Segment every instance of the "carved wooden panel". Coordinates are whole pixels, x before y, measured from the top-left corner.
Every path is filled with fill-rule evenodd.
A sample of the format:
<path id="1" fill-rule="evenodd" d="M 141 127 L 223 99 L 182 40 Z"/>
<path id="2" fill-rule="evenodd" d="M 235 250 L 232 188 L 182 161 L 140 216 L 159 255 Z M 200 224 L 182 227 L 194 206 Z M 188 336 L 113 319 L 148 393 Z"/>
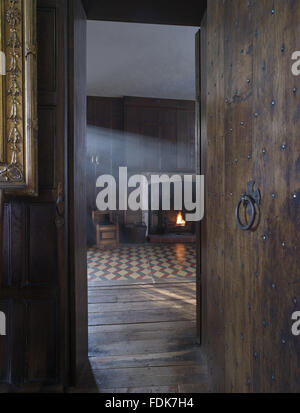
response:
<path id="1" fill-rule="evenodd" d="M 4 226 L 4 238 L 6 241 L 4 244 L 4 273 L 1 280 L 2 282 L 2 288 L 8 288 L 6 287 L 17 288 L 21 287 L 25 274 L 24 243 L 25 225 L 25 215 L 24 204 L 15 202 L 11 202 L 5 205 Z"/>
<path id="2" fill-rule="evenodd" d="M 5 287 L 13 287 L 15 288 L 32 286 L 53 285 L 57 282 L 57 247 L 55 241 L 52 245 L 48 239 L 55 240 L 56 236 L 55 218 L 56 208 L 52 203 L 38 203 L 30 205 L 23 203 L 13 202 L 6 205 L 5 210 L 5 218 L 4 229 L 6 242 L 4 248 L 5 259 L 4 263 L 5 269 L 4 275 L 2 278 L 2 285 Z"/>
<path id="3" fill-rule="evenodd" d="M 53 241 L 56 239 L 56 233 L 57 229 L 55 223 L 56 209 L 54 203 L 45 203 L 41 204 L 37 203 L 32 205 L 26 210 L 27 218 L 29 225 L 26 231 L 26 245 L 28 249 L 28 255 L 29 257 L 27 270 L 25 284 L 31 286 L 46 286 L 57 285 L 58 270 L 57 259 L 57 246 L 55 242 L 49 242 L 49 239 Z"/>
<path id="4" fill-rule="evenodd" d="M 65 44 L 65 2 L 61 0 L 38 0 L 37 16 L 39 28 L 38 59 L 39 76 L 38 87 L 38 102 L 40 122 L 39 137 L 39 150 L 41 178 L 38 197 L 31 199 L 5 198 L 4 243 L 4 274 L 0 274 L 0 303 L 10 303 L 8 312 L 11 325 L 11 329 L 8 336 L 4 338 L 6 347 L 9 341 L 7 356 L 6 348 L 0 351 L 1 381 L 12 391 L 31 391 L 54 385 L 61 389 L 65 359 L 65 343 L 64 339 L 65 323 L 64 308 L 67 272 L 65 262 L 65 234 L 63 202 L 61 203 L 59 221 L 56 203 L 59 192 L 64 196 L 65 152 Z M 11 365 L 7 366 L 7 360 L 12 360 Z"/>
<path id="5" fill-rule="evenodd" d="M 24 379 L 25 383 L 43 383 L 44 385 L 57 383 L 58 379 L 58 368 L 59 364 L 58 359 L 59 337 L 57 330 L 58 319 L 57 308 L 57 304 L 55 299 L 51 300 L 27 300 L 24 302 L 25 322 L 25 350 L 24 354 L 25 360 L 25 366 Z"/>
<path id="6" fill-rule="evenodd" d="M 12 331 L 11 327 L 12 321 L 12 305 L 11 301 L 7 300 L 0 300 L 0 312 L 4 313 L 6 317 L 6 336 L 0 336 L 0 353 L 3 358 L 3 363 L 0 363 L 0 383 L 7 383 L 9 379 L 11 372 L 11 355 L 12 335 Z"/>
<path id="7" fill-rule="evenodd" d="M 57 140 L 56 131 L 56 123 L 57 115 L 55 107 L 40 106 L 38 112 L 39 120 L 40 124 L 39 129 L 39 151 L 38 155 L 39 163 L 39 184 L 40 188 L 45 189 L 50 189 L 55 188 L 56 181 L 55 172 L 55 158 L 56 138 Z"/>
<path id="8" fill-rule="evenodd" d="M 56 47 L 57 37 L 57 33 L 53 32 L 53 28 L 55 25 L 57 16 L 55 7 L 51 7 L 53 4 L 48 3 L 48 7 L 39 10 L 37 25 L 37 36 L 39 44 L 39 49 L 48 51 L 39 56 L 38 63 L 38 77 L 39 93 L 43 92 L 46 93 L 56 93 L 57 77 L 56 69 L 57 57 L 57 51 Z M 47 67 L 47 71 L 43 69 Z"/>

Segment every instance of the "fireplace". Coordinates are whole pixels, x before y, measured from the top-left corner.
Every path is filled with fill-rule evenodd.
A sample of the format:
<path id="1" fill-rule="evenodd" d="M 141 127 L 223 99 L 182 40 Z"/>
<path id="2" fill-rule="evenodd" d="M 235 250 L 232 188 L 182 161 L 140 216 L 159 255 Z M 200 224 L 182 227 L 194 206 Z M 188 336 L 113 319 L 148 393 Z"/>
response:
<path id="1" fill-rule="evenodd" d="M 149 213 L 149 234 L 148 238 L 151 243 L 191 243 L 196 241 L 195 228 L 195 223 L 185 221 L 185 211 L 156 211 Z"/>
<path id="2" fill-rule="evenodd" d="M 180 210 L 177 214 L 176 221 L 176 227 L 181 227 L 185 228 L 187 224 L 185 220 L 183 218 L 182 213 Z"/>
<path id="3" fill-rule="evenodd" d="M 186 233 L 189 234 L 195 234 L 195 224 L 191 222 L 187 222 L 185 219 L 185 211 L 156 211 L 149 213 L 149 235 L 153 235 L 160 234 L 158 235 L 169 234 L 176 234 L 181 235 Z"/>
<path id="4" fill-rule="evenodd" d="M 196 227 L 194 222 L 188 222 L 186 219 L 186 215 L 187 211 L 183 208 L 182 210 L 175 210 L 165 211 L 161 209 L 157 211 L 152 211 L 150 207 L 151 191 L 150 178 L 150 174 L 143 174 L 148 177 L 149 187 L 149 211 L 143 213 L 143 221 L 147 226 L 147 234 L 150 242 L 176 242 L 180 243 L 189 242 L 196 242 Z M 174 204 L 174 189 L 171 185 L 171 209 Z M 173 172 L 165 175 L 174 176 Z M 162 200 L 159 201 L 162 207 Z"/>

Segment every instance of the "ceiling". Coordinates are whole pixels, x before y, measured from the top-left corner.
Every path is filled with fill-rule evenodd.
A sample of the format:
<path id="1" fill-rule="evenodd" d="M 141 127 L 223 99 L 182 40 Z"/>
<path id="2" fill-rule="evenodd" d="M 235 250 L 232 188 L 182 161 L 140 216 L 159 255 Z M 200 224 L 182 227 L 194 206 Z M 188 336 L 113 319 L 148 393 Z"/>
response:
<path id="1" fill-rule="evenodd" d="M 88 21 L 88 95 L 93 96 L 118 97 L 125 96 L 132 96 L 177 99 L 195 99 L 195 34 L 199 29 L 196 27 L 154 25 L 148 24 L 92 21 Z"/>

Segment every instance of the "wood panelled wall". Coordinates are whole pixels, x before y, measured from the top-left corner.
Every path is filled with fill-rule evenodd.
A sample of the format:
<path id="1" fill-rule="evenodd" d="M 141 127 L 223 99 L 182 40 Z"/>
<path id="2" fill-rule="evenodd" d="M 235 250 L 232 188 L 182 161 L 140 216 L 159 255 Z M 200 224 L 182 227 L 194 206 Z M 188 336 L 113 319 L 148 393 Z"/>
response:
<path id="1" fill-rule="evenodd" d="M 99 155 L 99 164 L 93 165 L 88 161 L 89 169 L 95 167 L 97 176 L 106 173 L 114 175 L 118 173 L 119 166 L 121 166 L 124 159 L 124 151 L 123 132 L 124 128 L 123 113 L 123 98 L 87 97 L 87 124 L 96 128 L 90 129 L 87 138 L 87 153 L 88 159 L 90 162 L 93 155 Z M 88 181 L 88 186 L 91 184 Z"/>
<path id="2" fill-rule="evenodd" d="M 207 52 L 205 65 L 207 93 L 206 117 L 207 121 L 206 164 L 206 219 L 205 224 L 206 244 L 202 250 L 203 276 L 207 296 L 204 329 L 205 344 L 210 366 L 210 374 L 214 390 L 232 392 L 300 392 L 300 337 L 292 336 L 292 312 L 299 310 L 300 294 L 300 264 L 299 259 L 300 231 L 300 176 L 299 172 L 300 144 L 299 138 L 300 122 L 299 99 L 300 77 L 293 76 L 291 69 L 293 52 L 299 50 L 300 28 L 300 2 L 291 0 L 253 0 L 247 1 L 226 0 L 208 2 L 207 39 Z M 236 224 L 234 214 L 236 204 L 250 179 L 255 180 L 262 194 L 259 218 L 252 231 L 241 231 Z"/>
<path id="3" fill-rule="evenodd" d="M 164 172 L 195 173 L 195 102 L 189 101 L 128 97 L 122 98 L 88 97 L 87 102 L 88 144 L 87 153 L 87 203 L 88 225 L 88 243 L 92 245 L 95 241 L 94 228 L 91 218 L 91 211 L 96 208 L 96 199 L 97 189 L 95 185 L 97 177 L 103 174 L 111 174 L 118 178 L 119 166 L 128 166 L 129 173 Z M 99 156 L 99 164 L 91 162 L 92 156 Z"/>
<path id="4" fill-rule="evenodd" d="M 99 169 L 104 173 L 114 173 L 121 166 L 128 166 L 129 171 L 158 172 L 195 172 L 195 102 L 189 101 L 127 97 L 120 98 L 87 97 L 87 121 L 88 125 L 99 127 L 99 143 L 97 148 L 95 140 L 88 139 L 88 156 L 98 152 L 100 160 Z M 114 131 L 109 139 L 105 137 L 110 136 L 110 131 Z M 101 131 L 105 138 L 101 138 Z"/>
<path id="5" fill-rule="evenodd" d="M 125 98 L 124 103 L 124 129 L 126 133 L 125 140 L 125 158 L 126 164 L 130 170 L 141 172 L 195 172 L 195 102 L 175 100 L 142 98 Z"/>
<path id="6" fill-rule="evenodd" d="M 94 245 L 96 241 L 95 230 L 91 215 L 92 211 L 96 209 L 96 180 L 100 175 L 107 174 L 111 174 L 117 176 L 119 166 L 123 166 L 124 152 L 123 132 L 124 128 L 123 114 L 123 98 L 117 98 L 93 97 L 87 97 L 87 122 L 88 126 L 87 141 L 87 177 L 86 181 L 87 195 L 87 211 L 88 233 L 87 237 L 88 241 L 88 245 Z M 92 157 L 99 156 L 99 163 L 91 163 Z"/>
<path id="7" fill-rule="evenodd" d="M 65 141 L 64 137 L 65 125 L 65 66 L 64 49 L 65 2 L 61 0 L 39 0 L 37 13 L 38 23 L 38 106 L 39 128 L 38 142 L 39 158 L 39 197 L 34 199 L 18 199 L 6 198 L 5 207 L 4 240 L 4 272 L 0 278 L 0 310 L 7 314 L 8 332 L 7 337 L 0 337 L 0 390 L 5 389 L 18 391 L 37 390 L 50 386 L 58 389 L 62 388 L 65 361 L 66 335 L 66 323 L 64 306 L 67 301 L 65 247 L 64 205 L 63 201 L 65 185 L 64 171 Z M 56 204 L 59 193 L 61 202 Z"/>
<path id="8" fill-rule="evenodd" d="M 123 130 L 123 99 L 121 98 L 90 97 L 87 97 L 87 124 L 113 130 Z"/>

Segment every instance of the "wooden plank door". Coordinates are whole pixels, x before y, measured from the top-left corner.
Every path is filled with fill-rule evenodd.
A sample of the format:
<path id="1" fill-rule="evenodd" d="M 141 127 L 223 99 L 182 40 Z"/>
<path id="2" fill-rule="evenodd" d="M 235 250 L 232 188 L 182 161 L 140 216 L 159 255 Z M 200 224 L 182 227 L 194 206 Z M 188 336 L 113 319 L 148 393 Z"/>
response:
<path id="1" fill-rule="evenodd" d="M 65 308 L 67 290 L 66 286 L 67 272 L 65 256 L 66 248 L 66 233 L 64 204 L 65 184 L 65 144 L 66 140 L 65 97 L 65 2 L 61 0 L 39 0 L 37 13 L 38 31 L 38 114 L 39 126 L 38 141 L 39 163 L 39 197 L 30 199 L 15 199 L 7 197 L 5 202 L 4 245 L 3 257 L 4 271 L 0 278 L 0 310 L 7 315 L 7 336 L 0 338 L 0 390 L 27 391 L 46 389 L 62 390 L 66 372 L 66 362 L 65 353 L 67 324 Z"/>
<path id="2" fill-rule="evenodd" d="M 299 97 L 300 78 L 291 73 L 291 57 L 293 52 L 299 49 L 300 27 L 300 2 L 272 0 L 241 2 L 226 0 L 222 2 L 214 1 L 208 3 L 207 42 L 207 92 L 206 117 L 207 121 L 206 192 L 206 227 L 207 239 L 203 251 L 202 259 L 206 266 L 205 279 L 208 302 L 206 310 L 206 346 L 210 368 L 211 379 L 215 390 L 231 392 L 298 392 L 300 384 L 300 338 L 292 335 L 292 312 L 299 310 L 300 290 L 299 242 L 300 156 L 299 130 L 300 126 Z M 251 231 L 240 231 L 235 220 L 235 207 L 250 180 L 255 181 L 261 192 L 262 199 L 257 219 Z"/>

